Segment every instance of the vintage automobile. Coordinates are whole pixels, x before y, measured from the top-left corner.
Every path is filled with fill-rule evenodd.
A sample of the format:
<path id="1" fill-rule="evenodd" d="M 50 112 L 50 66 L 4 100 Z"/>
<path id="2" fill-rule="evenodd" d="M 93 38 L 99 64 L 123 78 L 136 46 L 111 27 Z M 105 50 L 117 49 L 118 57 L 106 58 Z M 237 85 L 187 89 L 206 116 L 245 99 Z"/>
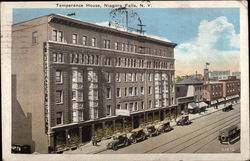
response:
<path id="1" fill-rule="evenodd" d="M 189 116 L 187 115 L 185 115 L 181 117 L 177 122 L 178 127 L 180 124 L 181 126 L 190 124 Z"/>
<path id="2" fill-rule="evenodd" d="M 228 127 L 227 127 L 219 131 L 219 134 L 218 139 L 222 145 L 222 143 L 231 143 L 232 140 L 238 137 L 240 137 L 240 130 L 238 126 L 237 125 L 233 125 Z"/>
<path id="3" fill-rule="evenodd" d="M 31 154 L 31 146 L 30 145 L 18 144 L 13 144 L 11 147 L 11 152 L 14 153 L 20 153 L 27 154 Z"/>
<path id="4" fill-rule="evenodd" d="M 170 122 L 166 120 L 162 120 L 164 121 L 160 121 L 156 126 L 157 131 L 159 131 L 161 133 L 166 132 L 172 130 L 172 127 L 170 126 Z"/>
<path id="5" fill-rule="evenodd" d="M 232 105 L 229 105 L 225 107 L 221 110 L 224 112 L 230 111 L 234 109 L 233 108 Z"/>
<path id="6" fill-rule="evenodd" d="M 113 136 L 113 141 L 109 142 L 107 146 L 107 149 L 111 149 L 115 150 L 119 149 L 117 148 L 123 146 L 128 146 L 130 142 L 129 143 L 129 139 L 128 139 L 126 134 L 124 133 L 119 133 Z"/>
<path id="7" fill-rule="evenodd" d="M 139 141 L 145 140 L 146 139 L 146 135 L 143 129 L 144 128 L 138 128 L 134 129 L 130 132 L 128 133 L 128 137 L 131 142 L 133 143 L 137 143 Z"/>
<path id="8" fill-rule="evenodd" d="M 158 130 L 155 128 L 155 125 L 151 124 L 147 125 L 145 128 L 145 132 L 146 136 L 152 137 L 153 136 L 159 135 L 160 134 Z"/>

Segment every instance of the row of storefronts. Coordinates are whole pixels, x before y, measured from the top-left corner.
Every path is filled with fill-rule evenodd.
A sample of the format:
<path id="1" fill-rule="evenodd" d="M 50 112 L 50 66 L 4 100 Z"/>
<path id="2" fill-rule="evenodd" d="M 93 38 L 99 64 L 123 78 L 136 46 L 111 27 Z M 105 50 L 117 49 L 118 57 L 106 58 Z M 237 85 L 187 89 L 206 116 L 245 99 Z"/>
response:
<path id="1" fill-rule="evenodd" d="M 129 132 L 133 129 L 140 127 L 143 127 L 149 124 L 164 120 L 169 120 L 177 118 L 181 113 L 181 108 L 177 106 L 172 106 L 167 108 L 153 109 L 142 111 L 144 112 L 133 113 L 129 116 L 112 116 L 103 118 L 96 120 L 86 121 L 82 123 L 74 124 L 68 124 L 60 127 L 52 128 L 53 133 L 50 133 L 51 140 L 49 150 L 51 152 L 56 152 L 60 153 L 70 148 L 74 148 L 85 143 L 90 141 L 93 135 L 100 139 L 106 139 L 110 138 L 114 134 L 120 132 Z"/>

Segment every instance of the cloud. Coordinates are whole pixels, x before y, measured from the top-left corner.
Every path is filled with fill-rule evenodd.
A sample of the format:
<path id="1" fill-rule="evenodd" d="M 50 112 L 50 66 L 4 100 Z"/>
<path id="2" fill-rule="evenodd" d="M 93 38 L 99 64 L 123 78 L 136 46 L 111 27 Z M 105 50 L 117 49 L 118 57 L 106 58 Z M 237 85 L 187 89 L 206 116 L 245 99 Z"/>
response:
<path id="1" fill-rule="evenodd" d="M 232 71 L 239 71 L 240 53 L 239 49 L 240 45 L 240 35 L 235 33 L 234 25 L 228 22 L 227 17 L 219 17 L 211 21 L 202 20 L 198 28 L 198 32 L 197 37 L 187 42 L 178 45 L 175 50 L 176 66 L 176 75 L 180 75 L 193 74 L 196 70 L 200 73 L 202 73 L 206 62 L 210 62 L 211 65 L 209 67 L 210 70 L 226 70 L 230 69 Z"/>
<path id="2" fill-rule="evenodd" d="M 109 26 L 109 22 L 107 21 L 103 21 L 105 22 L 98 22 L 94 24 L 107 27 L 112 27 L 110 28 L 116 29 L 120 31 L 124 31 L 127 32 L 127 31 L 127 30 L 125 26 L 115 26 L 113 25 Z M 157 39 L 162 41 L 171 42 L 169 39 L 162 37 L 158 36 L 145 33 L 144 35 L 151 38 Z M 140 33 L 133 31 L 128 31 L 128 32 L 135 34 L 140 35 Z"/>

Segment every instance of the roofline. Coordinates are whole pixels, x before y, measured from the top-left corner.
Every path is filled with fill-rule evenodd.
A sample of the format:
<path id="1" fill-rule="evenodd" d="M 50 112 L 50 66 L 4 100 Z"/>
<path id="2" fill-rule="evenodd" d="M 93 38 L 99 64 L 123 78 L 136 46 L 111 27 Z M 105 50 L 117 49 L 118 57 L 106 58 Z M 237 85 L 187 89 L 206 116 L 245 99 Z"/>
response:
<path id="1" fill-rule="evenodd" d="M 47 15 L 41 16 L 27 20 L 16 23 L 12 24 L 12 26 L 13 26 L 24 23 L 35 20 L 41 18 L 46 17 L 48 17 L 54 14 L 51 14 Z"/>
<path id="2" fill-rule="evenodd" d="M 139 36 L 145 38 L 147 39 L 145 40 L 150 40 L 154 42 L 158 42 L 174 47 L 178 46 L 177 45 L 177 43 L 175 43 L 169 42 L 154 38 L 147 36 L 136 34 L 124 31 L 116 30 L 118 29 L 111 28 L 104 26 L 99 25 L 92 23 L 86 22 L 79 19 L 74 18 L 67 16 L 59 14 L 55 14 L 53 13 L 51 14 L 35 18 L 21 22 L 13 24 L 12 26 L 13 26 L 27 22 L 37 19 L 45 17 L 52 17 L 64 19 L 69 21 L 73 21 L 79 24 L 90 26 L 99 29 L 104 29 L 110 31 L 111 31 L 125 35 L 129 35 L 130 36 L 139 38 L 137 37 Z"/>

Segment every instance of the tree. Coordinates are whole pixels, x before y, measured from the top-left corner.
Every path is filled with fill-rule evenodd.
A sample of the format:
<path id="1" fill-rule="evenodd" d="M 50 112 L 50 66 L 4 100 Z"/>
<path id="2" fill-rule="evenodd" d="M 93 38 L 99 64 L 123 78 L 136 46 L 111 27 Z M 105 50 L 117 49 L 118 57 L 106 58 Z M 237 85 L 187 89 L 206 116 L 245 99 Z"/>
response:
<path id="1" fill-rule="evenodd" d="M 176 83 L 177 83 L 183 80 L 180 76 L 177 76 L 176 79 Z"/>

